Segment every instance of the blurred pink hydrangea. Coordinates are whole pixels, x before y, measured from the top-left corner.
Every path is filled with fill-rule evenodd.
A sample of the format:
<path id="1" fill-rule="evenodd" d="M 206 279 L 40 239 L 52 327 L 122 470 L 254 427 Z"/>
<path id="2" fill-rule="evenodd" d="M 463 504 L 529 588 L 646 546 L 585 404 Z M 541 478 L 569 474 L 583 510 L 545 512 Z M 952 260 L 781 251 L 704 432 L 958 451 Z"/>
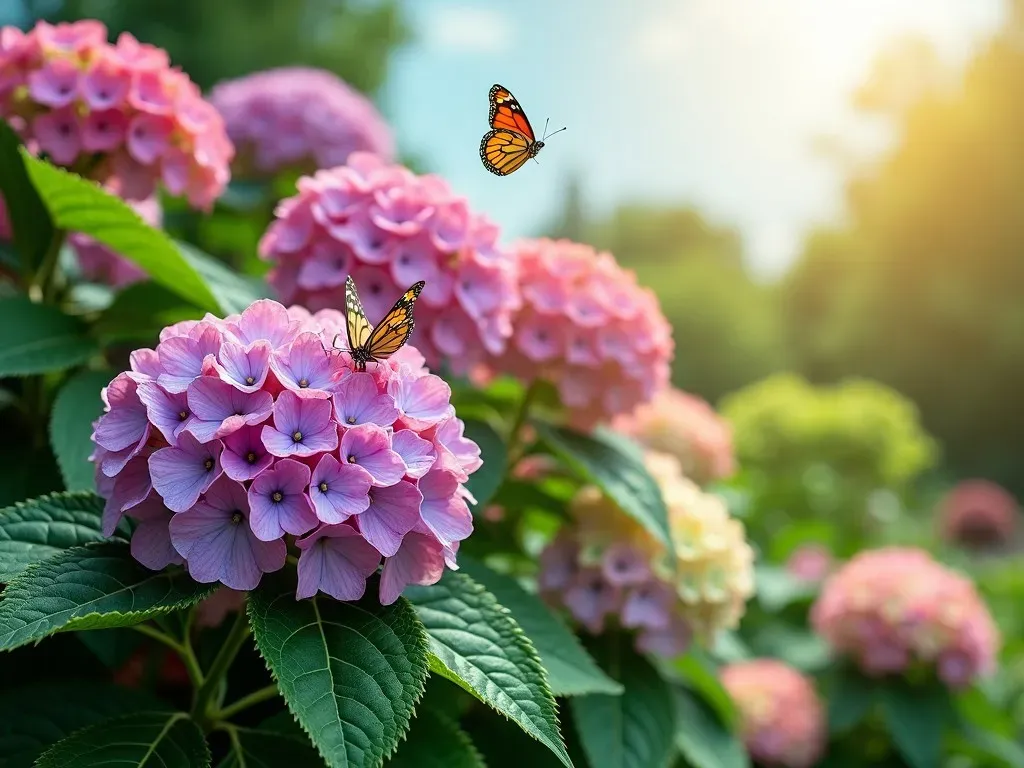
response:
<path id="1" fill-rule="evenodd" d="M 394 141 L 389 127 L 370 101 L 335 75 L 325 70 L 300 67 L 288 67 L 268 70 L 218 84 L 211 91 L 209 99 L 223 116 L 229 135 L 238 153 L 235 160 L 236 175 L 268 175 L 287 168 L 308 169 L 330 168 L 344 164 L 352 152 L 369 152 L 391 162 L 394 155 Z"/>
<path id="2" fill-rule="evenodd" d="M 512 321 L 513 336 L 505 354 L 491 364 L 495 373 L 507 373 L 527 382 L 542 380 L 555 385 L 574 425 L 583 429 L 621 414 L 628 414 L 667 385 L 673 346 L 670 327 L 653 292 L 638 285 L 634 274 L 621 268 L 610 254 L 596 252 L 591 247 L 566 240 L 539 239 L 520 241 L 513 248 L 518 264 L 522 307 Z"/>
<path id="3" fill-rule="evenodd" d="M 960 482 L 941 501 L 939 507 L 939 520 L 943 537 L 949 542 L 979 549 L 1002 545 L 1012 540 L 1018 524 L 1019 507 L 1015 498 L 998 484 L 982 479 Z"/>
<path id="4" fill-rule="evenodd" d="M 268 278 L 283 302 L 301 304 L 313 310 L 344 307 L 345 281 L 351 273 L 370 321 L 377 324 L 403 292 L 421 279 L 427 283 L 416 305 L 416 345 L 431 366 L 445 360 L 456 374 L 465 373 L 491 356 L 502 352 L 512 331 L 511 317 L 519 302 L 514 261 L 497 246 L 498 229 L 482 216 L 472 213 L 464 199 L 454 195 L 443 180 L 435 176 L 418 176 L 400 166 L 392 165 L 369 153 L 353 153 L 345 165 L 299 179 L 297 195 L 281 202 L 274 221 L 260 243 L 260 256 L 274 264 Z"/>
<path id="5" fill-rule="evenodd" d="M 422 356 L 409 346 L 367 372 L 355 372 L 346 353 L 332 351 L 331 340 L 344 321 L 341 313 L 329 309 L 312 316 L 307 310 L 260 299 L 239 315 L 182 322 L 164 329 L 156 348 L 133 351 L 130 370 L 120 374 L 102 392 L 106 410 L 94 427 L 97 489 L 106 500 L 103 524 L 109 534 L 125 514 L 140 522 L 130 542 L 135 559 L 153 570 L 184 561 L 193 578 L 242 591 L 256 587 L 264 573 L 283 568 L 289 536 L 299 549 L 297 598 L 311 597 L 320 590 L 340 600 L 357 600 L 383 559 L 379 599 L 391 604 L 408 584 L 435 584 L 447 566 L 454 568 L 459 543 L 472 532 L 471 497 L 463 484 L 481 464 L 479 447 L 463 436 L 463 423 L 455 415 L 447 383 L 425 369 Z"/>
<path id="6" fill-rule="evenodd" d="M 815 583 L 823 581 L 832 569 L 835 561 L 831 552 L 828 548 L 817 544 L 806 544 L 796 549 L 786 561 L 785 568 L 791 575 L 804 582 Z"/>
<path id="7" fill-rule="evenodd" d="M 730 425 L 715 412 L 707 402 L 696 396 L 674 388 L 666 388 L 655 395 L 651 401 L 642 405 L 632 414 L 615 419 L 614 428 L 633 437 L 651 449 L 675 456 L 681 462 L 685 475 L 701 485 L 731 476 L 736 469 Z"/>
<path id="8" fill-rule="evenodd" d="M 145 279 L 146 273 L 138 266 L 82 233 L 71 233 L 68 237 L 68 243 L 77 256 L 80 269 L 83 275 L 87 280 L 117 288 Z M 162 209 L 155 196 L 142 201 L 126 201 L 146 223 L 154 227 L 160 227 L 162 223 Z M 0 241 L 8 241 L 11 237 L 10 223 L 2 196 L 0 196 Z"/>
<path id="9" fill-rule="evenodd" d="M 740 715 L 740 726 L 746 749 L 757 764 L 774 768 L 812 768 L 823 755 L 827 738 L 827 731 L 824 707 L 810 680 L 782 662 L 765 658 L 731 664 L 721 669 L 721 681 L 735 703 Z"/>
<path id="10" fill-rule="evenodd" d="M 736 627 L 753 592 L 753 552 L 746 540 L 743 524 L 729 516 L 722 498 L 706 493 L 682 475 L 678 461 L 672 456 L 649 453 L 645 462 L 659 484 L 668 507 L 670 528 L 676 552 L 674 561 L 664 545 L 592 485 L 581 489 L 570 505 L 572 521 L 540 555 L 539 590 L 548 602 L 563 606 L 590 634 L 602 634 L 609 620 L 636 632 L 636 646 L 642 652 L 671 657 L 684 653 L 692 638 L 709 643 L 718 631 Z"/>
<path id="11" fill-rule="evenodd" d="M 40 20 L 27 34 L 14 27 L 0 28 L 0 113 L 22 137 L 29 149 L 61 165 L 108 185 L 125 199 L 142 200 L 152 195 L 159 180 L 173 195 L 186 195 L 191 205 L 208 210 L 227 184 L 234 151 L 219 113 L 203 99 L 199 88 L 181 71 L 171 67 L 166 52 L 122 32 L 115 45 L 108 43 L 106 26 L 96 20 L 51 25 Z"/>
<path id="12" fill-rule="evenodd" d="M 993 670 L 1000 639 L 990 614 L 971 581 L 935 561 L 924 550 L 892 547 L 858 553 L 827 580 L 810 613 L 813 626 L 837 651 L 853 658 L 865 673 L 875 676 L 904 673 L 912 664 L 934 665 L 937 675 L 948 687 L 961 688 Z"/>

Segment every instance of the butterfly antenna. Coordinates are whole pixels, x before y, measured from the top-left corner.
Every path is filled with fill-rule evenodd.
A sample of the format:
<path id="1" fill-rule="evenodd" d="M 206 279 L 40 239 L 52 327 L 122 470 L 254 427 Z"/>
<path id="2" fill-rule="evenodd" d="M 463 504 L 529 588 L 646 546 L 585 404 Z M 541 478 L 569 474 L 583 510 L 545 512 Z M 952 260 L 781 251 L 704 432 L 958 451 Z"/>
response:
<path id="1" fill-rule="evenodd" d="M 544 130 L 543 132 L 542 141 L 546 140 L 547 136 L 547 131 L 549 123 L 550 118 L 547 118 L 545 122 Z"/>
<path id="2" fill-rule="evenodd" d="M 544 140 L 546 140 L 552 136 L 567 129 L 567 127 L 563 127 L 563 128 L 557 130 L 545 136 Z"/>

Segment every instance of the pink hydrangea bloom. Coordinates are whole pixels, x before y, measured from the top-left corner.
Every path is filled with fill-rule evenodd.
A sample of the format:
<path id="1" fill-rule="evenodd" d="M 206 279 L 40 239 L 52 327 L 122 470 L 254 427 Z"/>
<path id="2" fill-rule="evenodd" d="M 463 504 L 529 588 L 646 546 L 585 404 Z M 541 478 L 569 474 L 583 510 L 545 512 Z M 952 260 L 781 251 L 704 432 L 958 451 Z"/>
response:
<path id="1" fill-rule="evenodd" d="M 812 583 L 822 582 L 831 570 L 835 562 L 834 558 L 830 550 L 822 545 L 808 544 L 800 547 L 793 552 L 788 559 L 785 566 L 787 571 L 801 581 Z"/>
<path id="2" fill-rule="evenodd" d="M 0 28 L 0 115 L 19 131 L 30 150 L 103 183 L 127 199 L 142 200 L 151 196 L 160 180 L 173 195 L 186 195 L 192 205 L 207 210 L 227 185 L 234 150 L 219 113 L 203 99 L 199 88 L 181 71 L 171 67 L 166 53 L 123 32 L 115 44 L 108 43 L 106 28 L 96 20 L 52 25 L 41 21 L 27 34 L 10 27 Z"/>
<path id="3" fill-rule="evenodd" d="M 651 401 L 640 406 L 634 413 L 614 420 L 614 428 L 633 437 L 649 448 L 675 456 L 681 462 L 685 475 L 701 485 L 731 476 L 736 469 L 730 425 L 716 413 L 707 402 L 696 396 L 674 388 L 667 388 L 658 393 Z"/>
<path id="4" fill-rule="evenodd" d="M 356 373 L 348 356 L 330 346 L 343 318 L 333 309 L 317 313 L 260 299 L 239 315 L 182 322 L 162 330 L 157 348 L 132 352 L 130 370 L 118 375 L 102 392 L 106 408 L 93 430 L 97 488 L 106 500 L 103 525 L 111 533 L 124 514 L 140 521 L 131 545 L 136 559 L 152 570 L 183 562 L 196 581 L 220 583 L 238 592 L 255 588 L 263 575 L 285 565 L 287 541 L 294 541 L 299 551 L 297 598 L 309 597 L 320 591 L 346 601 L 362 597 L 368 579 L 383 561 L 379 598 L 393 603 L 407 584 L 435 584 L 446 566 L 454 569 L 458 547 L 473 529 L 464 481 L 481 465 L 479 446 L 463 436 L 463 426 L 450 403 L 448 386 L 424 367 L 422 355 L 408 345 L 385 362 Z"/>
<path id="5" fill-rule="evenodd" d="M 464 373 L 503 350 L 512 331 L 511 317 L 520 302 L 514 261 L 497 244 L 498 230 L 482 216 L 470 212 L 465 200 L 453 194 L 444 181 L 434 176 L 419 176 L 368 153 L 355 152 L 346 164 L 298 180 L 298 194 L 278 205 L 277 216 L 260 243 L 260 256 L 274 264 L 268 278 L 283 301 L 297 303 L 314 310 L 345 307 L 345 280 L 351 272 L 370 322 L 378 323 L 402 293 L 415 282 L 423 280 L 427 283 L 416 305 L 416 345 L 431 366 L 445 360 L 456 373 Z M 398 392 L 395 396 L 408 399 L 414 392 Z M 347 341 L 343 332 L 338 344 Z"/>
<path id="6" fill-rule="evenodd" d="M 118 288 L 145 279 L 146 273 L 138 266 L 82 233 L 71 233 L 68 238 L 68 243 L 77 256 L 82 275 L 89 281 L 103 284 Z M 159 228 L 162 223 L 162 209 L 155 196 L 142 201 L 128 201 L 128 203 L 148 225 Z M 11 230 L 3 199 L 0 195 L 0 241 L 8 241 L 11 237 Z"/>
<path id="7" fill-rule="evenodd" d="M 977 677 L 992 672 L 1000 639 L 991 615 L 971 581 L 933 560 L 928 553 L 918 549 L 893 547 L 863 552 L 855 556 L 827 580 L 810 614 L 813 626 L 837 651 L 853 658 L 868 675 L 902 674 L 912 663 L 933 665 L 939 678 L 952 688 L 963 688 Z"/>
<path id="8" fill-rule="evenodd" d="M 721 681 L 737 706 L 743 740 L 750 755 L 757 764 L 777 768 L 812 768 L 823 755 L 827 738 L 825 709 L 810 680 L 782 662 L 772 659 L 755 659 L 728 665 L 721 670 Z"/>
<path id="9" fill-rule="evenodd" d="M 972 548 L 982 549 L 1005 544 L 1012 539 L 1018 526 L 1019 507 L 1015 498 L 1000 486 L 987 480 L 975 479 L 959 483 L 941 501 L 939 507 L 939 520 L 943 537 L 950 542 Z"/>
<path id="10" fill-rule="evenodd" d="M 536 239 L 519 242 L 513 248 L 518 264 L 522 307 L 513 320 L 514 335 L 504 354 L 491 363 L 494 372 L 510 374 L 528 382 L 541 379 L 556 386 L 574 424 L 583 428 L 632 411 L 668 384 L 673 345 L 670 328 L 652 291 L 639 287 L 633 274 L 622 269 L 609 253 L 598 253 L 590 247 L 565 240 Z"/>
<path id="11" fill-rule="evenodd" d="M 310 169 L 330 168 L 344 164 L 353 152 L 370 152 L 390 162 L 394 156 L 394 141 L 389 127 L 370 101 L 331 72 L 298 66 L 263 71 L 218 84 L 210 91 L 210 100 L 224 118 L 228 134 L 238 150 L 235 166 L 239 175 L 268 175 L 287 168 Z"/>

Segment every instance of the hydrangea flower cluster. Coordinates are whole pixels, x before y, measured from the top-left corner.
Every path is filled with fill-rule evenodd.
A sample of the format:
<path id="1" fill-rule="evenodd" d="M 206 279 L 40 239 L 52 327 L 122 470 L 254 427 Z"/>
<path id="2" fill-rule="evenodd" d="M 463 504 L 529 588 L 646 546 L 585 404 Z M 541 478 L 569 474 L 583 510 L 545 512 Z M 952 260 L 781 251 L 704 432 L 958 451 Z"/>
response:
<path id="1" fill-rule="evenodd" d="M 14 27 L 0 28 L 0 115 L 18 131 L 31 151 L 44 154 L 53 162 L 103 182 L 127 199 L 142 200 L 152 195 L 159 179 L 173 195 L 185 195 L 194 207 L 209 208 L 227 184 L 234 151 L 219 113 L 203 99 L 199 88 L 182 72 L 171 67 L 166 52 L 122 32 L 115 45 L 108 43 L 106 26 L 96 20 L 51 25 L 40 20 L 27 34 Z"/>
<path id="2" fill-rule="evenodd" d="M 370 101 L 331 72 L 305 67 L 287 67 L 263 71 L 215 85 L 209 96 L 211 102 L 223 116 L 228 133 L 238 152 L 235 162 L 236 175 L 269 175 L 286 168 L 330 168 L 344 164 L 352 152 L 369 152 L 391 161 L 394 155 L 394 141 L 389 127 Z"/>
<path id="3" fill-rule="evenodd" d="M 851 656 L 865 673 L 875 676 L 904 673 L 912 664 L 933 666 L 939 678 L 950 687 L 960 688 L 993 669 L 1000 638 L 989 611 L 970 581 L 935 561 L 922 549 L 891 547 L 859 553 L 827 580 L 810 613 L 813 626 L 838 652 Z"/>
<path id="4" fill-rule="evenodd" d="M 647 466 L 658 482 L 667 505 L 676 558 L 674 564 L 664 546 L 594 486 L 581 488 L 570 507 L 573 524 L 562 531 L 540 556 L 539 590 L 551 603 L 563 606 L 592 635 L 605 631 L 610 620 L 624 628 L 637 631 L 636 643 L 638 650 L 669 657 L 684 653 L 692 638 L 708 643 L 719 629 L 735 628 L 744 612 L 746 600 L 753 594 L 753 552 L 746 540 L 743 524 L 730 517 L 722 498 L 704 492 L 683 475 L 678 460 L 668 455 L 647 453 Z"/>
<path id="5" fill-rule="evenodd" d="M 102 526 L 110 534 L 125 514 L 139 521 L 131 542 L 133 556 L 149 569 L 183 562 L 197 582 L 218 582 L 237 591 L 253 589 L 264 574 L 284 567 L 288 536 L 299 549 L 297 599 L 323 592 L 341 600 L 358 600 L 383 559 L 380 600 L 391 604 L 408 583 L 433 584 L 447 566 L 454 568 L 459 543 L 472 532 L 471 497 L 463 484 L 481 464 L 479 447 L 463 436 L 463 423 L 456 417 L 447 384 L 424 368 L 422 357 L 410 346 L 366 372 L 356 372 L 346 354 L 329 346 L 343 321 L 342 313 L 330 309 L 316 314 L 260 299 L 239 315 L 182 322 L 164 329 L 156 348 L 133 351 L 130 370 L 120 374 L 102 391 L 106 409 L 94 428 L 97 488 L 106 501 Z"/>
<path id="6" fill-rule="evenodd" d="M 513 246 L 519 269 L 522 306 L 513 321 L 514 335 L 506 353 L 492 365 L 497 373 L 508 373 L 528 382 L 543 380 L 555 385 L 574 425 L 584 429 L 619 414 L 628 414 L 668 384 L 673 345 L 670 328 L 652 291 L 639 287 L 634 274 L 620 268 L 611 254 L 595 252 L 591 247 L 566 240 L 535 239 L 522 241 Z"/>
<path id="7" fill-rule="evenodd" d="M 88 280 L 118 288 L 146 278 L 146 273 L 140 267 L 84 234 L 75 232 L 69 234 L 67 241 L 78 258 L 78 263 L 84 277 Z M 141 201 L 128 201 L 128 203 L 148 225 L 155 227 L 162 226 L 162 209 L 155 196 Z M 6 207 L 0 195 L 0 241 L 6 242 L 10 240 L 12 233 Z"/>
<path id="8" fill-rule="evenodd" d="M 735 703 L 740 715 L 742 736 L 748 753 L 758 765 L 786 768 L 811 768 L 823 756 L 827 737 L 827 731 L 824 707 L 810 680 L 792 668 L 777 660 L 763 658 L 728 665 L 721 670 L 721 681 Z"/>
<path id="9" fill-rule="evenodd" d="M 275 220 L 260 242 L 260 255 L 275 264 L 268 278 L 284 303 L 299 303 L 313 310 L 344 306 L 345 280 L 351 273 L 370 321 L 377 323 L 411 284 L 424 279 L 426 284 L 416 305 L 416 346 L 432 366 L 445 359 L 455 373 L 464 373 L 491 356 L 502 352 L 512 331 L 511 317 L 519 302 L 514 261 L 497 246 L 498 228 L 470 210 L 465 200 L 453 194 L 445 181 L 435 176 L 419 176 L 368 153 L 352 153 L 346 165 L 299 179 L 297 195 L 280 203 Z"/>
<path id="10" fill-rule="evenodd" d="M 632 437 L 651 449 L 675 456 L 681 462 L 685 475 L 701 485 L 731 476 L 736 470 L 730 425 L 716 413 L 707 402 L 696 396 L 674 388 L 667 388 L 656 394 L 651 401 L 640 406 L 633 414 L 617 418 L 613 426 L 618 430 Z"/>
<path id="11" fill-rule="evenodd" d="M 823 581 L 833 568 L 835 561 L 831 551 L 826 547 L 816 544 L 806 544 L 796 549 L 787 560 L 785 565 L 786 571 L 799 580 L 808 583 L 817 583 Z"/>
<path id="12" fill-rule="evenodd" d="M 1004 544 L 1012 540 L 1018 524 L 1019 508 L 1015 498 L 998 484 L 981 479 L 960 482 L 941 501 L 939 507 L 939 520 L 943 537 L 946 541 L 972 548 L 984 549 Z"/>

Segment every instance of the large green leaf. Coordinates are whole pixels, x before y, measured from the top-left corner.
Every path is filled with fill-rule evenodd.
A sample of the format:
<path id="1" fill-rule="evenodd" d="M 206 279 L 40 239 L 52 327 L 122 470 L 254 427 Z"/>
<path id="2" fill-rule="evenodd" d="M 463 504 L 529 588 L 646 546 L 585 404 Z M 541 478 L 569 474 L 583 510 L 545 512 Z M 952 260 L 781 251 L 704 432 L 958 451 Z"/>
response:
<path id="1" fill-rule="evenodd" d="M 54 233 L 53 224 L 48 212 L 29 179 L 20 149 L 21 143 L 19 138 L 5 121 L 0 120 L 0 192 L 12 226 L 14 243 L 20 257 L 25 272 L 35 270 L 50 246 Z"/>
<path id="2" fill-rule="evenodd" d="M 185 259 L 198 273 L 210 288 L 225 313 L 229 314 L 241 312 L 257 299 L 268 297 L 270 293 L 266 283 L 250 276 L 237 274 L 215 259 L 191 245 L 181 241 L 174 242 Z"/>
<path id="3" fill-rule="evenodd" d="M 108 371 L 81 371 L 75 375 L 62 387 L 55 400 L 50 422 L 50 440 L 58 461 L 67 491 L 95 491 L 94 466 L 88 459 L 93 447 L 91 440 L 92 424 L 103 413 L 103 403 L 100 396 L 101 391 L 116 375 Z"/>
<path id="4" fill-rule="evenodd" d="M 472 493 L 477 502 L 476 512 L 482 511 L 491 500 L 504 479 L 507 465 L 507 454 L 504 442 L 494 429 L 485 421 L 468 418 L 465 423 L 465 436 L 480 445 L 483 464 L 470 477 L 465 487 Z"/>
<path id="5" fill-rule="evenodd" d="M 732 699 L 720 682 L 717 669 L 712 660 L 698 648 L 692 648 L 689 652 L 672 663 L 672 672 L 678 675 L 685 685 L 696 693 L 698 697 L 710 705 L 721 720 L 731 728 L 738 723 L 738 715 Z"/>
<path id="6" fill-rule="evenodd" d="M 30 566 L 8 584 L 0 601 L 0 650 L 7 650 L 36 641 L 57 631 L 107 628 L 137 624 L 162 614 L 192 606 L 213 592 L 213 586 L 195 583 L 182 568 L 156 572 L 146 569 L 131 557 L 128 543 L 124 541 L 109 541 L 78 546 Z"/>
<path id="7" fill-rule="evenodd" d="M 484 586 L 512 616 L 533 643 L 547 672 L 551 690 L 555 696 L 572 696 L 593 693 L 620 694 L 623 687 L 602 671 L 563 622 L 535 595 L 528 592 L 513 578 L 495 571 L 465 555 L 459 557 L 460 570 Z"/>
<path id="8" fill-rule="evenodd" d="M 570 705 L 577 733 L 592 768 L 647 768 L 666 765 L 674 749 L 676 722 L 672 692 L 668 684 L 647 661 L 637 654 L 624 636 L 609 636 L 601 654 L 602 660 L 617 671 L 617 679 L 625 688 L 621 696 L 597 694 L 572 699 Z"/>
<path id="9" fill-rule="evenodd" d="M 112 765 L 141 768 L 204 768 L 210 765 L 211 756 L 201 730 L 185 713 L 155 712 L 142 712 L 95 724 L 74 733 L 45 752 L 36 763 L 37 768 L 105 768 Z"/>
<path id="10" fill-rule="evenodd" d="M 921 687 L 913 687 L 901 681 L 887 681 L 878 691 L 883 717 L 891 735 L 900 753 L 912 768 L 933 768 L 940 763 L 944 730 L 954 719 L 955 713 L 946 688 L 936 683 Z"/>
<path id="11" fill-rule="evenodd" d="M 682 687 L 677 686 L 673 691 L 675 701 L 677 721 L 675 742 L 679 749 L 693 768 L 748 768 L 750 761 L 742 743 L 725 725 L 707 704 Z"/>
<path id="12" fill-rule="evenodd" d="M 85 543 L 103 541 L 101 519 L 104 503 L 101 498 L 92 493 L 75 492 L 55 494 L 20 503 L 0 510 L 0 583 L 6 583 L 30 565 L 48 558 L 65 550 Z"/>
<path id="13" fill-rule="evenodd" d="M 248 611 L 256 642 L 289 707 L 329 766 L 377 766 L 396 749 L 413 713 L 414 706 L 423 691 L 428 670 L 425 632 L 408 602 L 402 599 L 387 608 L 376 603 L 376 591 L 359 603 L 347 603 L 329 599 L 295 600 L 293 584 L 282 578 L 272 578 L 249 596 Z"/>
<path id="14" fill-rule="evenodd" d="M 827 700 L 828 708 L 829 732 L 841 733 L 849 730 L 862 721 L 876 703 L 877 697 L 877 684 L 845 664 L 830 675 Z"/>
<path id="15" fill-rule="evenodd" d="M 286 727 L 280 727 L 280 718 L 274 717 L 262 723 L 258 729 L 235 727 L 231 736 L 231 750 L 227 757 L 219 764 L 219 768 L 280 768 L 284 766 L 291 768 L 323 768 L 324 762 L 307 737 L 296 724 L 289 721 Z M 285 713 L 290 718 L 290 713 Z"/>
<path id="16" fill-rule="evenodd" d="M 164 286 L 148 280 L 127 286 L 118 292 L 111 303 L 103 312 L 97 321 L 95 328 L 96 334 L 105 343 L 139 341 L 151 346 L 162 329 L 182 320 L 198 318 L 202 313 L 195 305 Z"/>
<path id="17" fill-rule="evenodd" d="M 7 768 L 28 768 L 45 749 L 80 729 L 117 716 L 142 711 L 159 711 L 167 706 L 145 692 L 128 689 L 102 682 L 69 680 L 56 683 L 38 683 L 0 693 L 0 764 Z"/>
<path id="18" fill-rule="evenodd" d="M 141 267 L 157 282 L 186 298 L 198 307 L 214 312 L 225 311 L 194 265 L 182 255 L 165 233 L 147 225 L 131 207 L 118 197 L 108 193 L 96 184 L 32 156 L 22 149 L 23 158 L 29 177 L 58 228 L 88 235 Z"/>
<path id="19" fill-rule="evenodd" d="M 537 423 L 538 433 L 553 452 L 587 479 L 597 485 L 627 513 L 642 525 L 672 552 L 674 547 L 669 528 L 667 510 L 657 483 L 646 470 L 642 455 L 636 445 L 626 437 L 601 429 L 589 436 L 543 423 Z"/>
<path id="20" fill-rule="evenodd" d="M 507 610 L 498 603 L 494 596 L 465 574 L 448 571 L 439 583 L 429 587 L 409 587 L 405 594 L 415 607 L 429 637 L 431 670 L 452 680 L 482 701 L 516 722 L 525 732 L 551 749 L 566 766 L 572 766 L 560 733 L 554 700 L 536 650 Z"/>
<path id="21" fill-rule="evenodd" d="M 56 307 L 34 303 L 25 296 L 18 295 L 0 299 L 0 376 L 30 375 L 67 369 L 85 362 L 98 352 L 98 346 L 88 335 L 85 325 L 78 319 L 64 314 Z"/>
<path id="22" fill-rule="evenodd" d="M 387 762 L 388 768 L 485 768 L 484 762 L 467 734 L 453 721 L 446 716 L 420 709 L 413 721 L 410 732 L 392 759 Z"/>

